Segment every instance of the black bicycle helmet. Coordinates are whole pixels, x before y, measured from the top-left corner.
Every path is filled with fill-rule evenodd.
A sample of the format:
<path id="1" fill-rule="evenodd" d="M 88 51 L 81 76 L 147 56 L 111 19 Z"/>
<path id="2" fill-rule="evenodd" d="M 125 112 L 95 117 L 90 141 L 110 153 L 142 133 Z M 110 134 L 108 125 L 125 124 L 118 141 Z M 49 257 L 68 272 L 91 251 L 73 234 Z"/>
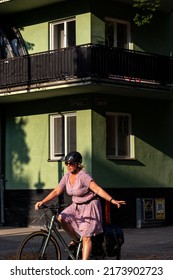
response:
<path id="1" fill-rule="evenodd" d="M 65 158 L 65 163 L 72 163 L 77 165 L 82 163 L 82 157 L 80 153 L 76 151 L 75 151 L 68 153 Z"/>

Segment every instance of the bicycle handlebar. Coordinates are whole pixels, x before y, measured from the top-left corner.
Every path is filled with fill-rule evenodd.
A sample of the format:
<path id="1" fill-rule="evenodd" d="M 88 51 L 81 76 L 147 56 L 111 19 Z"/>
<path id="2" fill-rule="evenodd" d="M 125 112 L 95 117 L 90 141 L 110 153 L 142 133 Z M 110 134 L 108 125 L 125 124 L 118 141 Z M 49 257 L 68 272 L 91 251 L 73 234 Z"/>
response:
<path id="1" fill-rule="evenodd" d="M 56 210 L 60 208 L 61 207 L 66 207 L 69 205 L 67 204 L 60 204 L 52 205 L 54 204 L 49 205 L 43 204 L 37 208 L 40 209 L 45 209 Z"/>

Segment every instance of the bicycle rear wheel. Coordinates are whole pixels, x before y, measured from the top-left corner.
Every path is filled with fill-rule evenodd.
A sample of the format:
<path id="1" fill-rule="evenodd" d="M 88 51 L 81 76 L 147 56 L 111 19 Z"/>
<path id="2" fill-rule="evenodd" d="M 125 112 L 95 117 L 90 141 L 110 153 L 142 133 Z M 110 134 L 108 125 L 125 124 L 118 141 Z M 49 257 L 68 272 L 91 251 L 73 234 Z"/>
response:
<path id="1" fill-rule="evenodd" d="M 53 236 L 51 236 L 46 248 L 44 255 L 41 259 L 41 257 L 42 250 L 44 246 L 45 241 L 47 237 L 47 232 L 41 231 L 36 231 L 38 232 L 34 232 L 29 235 L 24 239 L 19 247 L 17 254 L 17 259 L 20 260 L 37 260 L 42 259 L 47 260 L 60 260 L 61 258 L 61 253 L 59 245 Z"/>

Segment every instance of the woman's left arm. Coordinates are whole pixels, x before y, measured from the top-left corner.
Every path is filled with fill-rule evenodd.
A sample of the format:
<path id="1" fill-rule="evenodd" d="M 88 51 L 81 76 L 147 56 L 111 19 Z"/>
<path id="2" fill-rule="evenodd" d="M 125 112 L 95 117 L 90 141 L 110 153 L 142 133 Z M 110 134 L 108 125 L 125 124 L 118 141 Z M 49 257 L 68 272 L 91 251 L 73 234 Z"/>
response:
<path id="1" fill-rule="evenodd" d="M 111 196 L 104 190 L 98 185 L 93 181 L 91 181 L 90 184 L 90 189 L 99 196 L 113 204 L 117 205 L 117 206 L 119 209 L 122 204 L 124 204 L 122 205 L 126 204 L 126 202 L 122 200 L 116 200 Z"/>

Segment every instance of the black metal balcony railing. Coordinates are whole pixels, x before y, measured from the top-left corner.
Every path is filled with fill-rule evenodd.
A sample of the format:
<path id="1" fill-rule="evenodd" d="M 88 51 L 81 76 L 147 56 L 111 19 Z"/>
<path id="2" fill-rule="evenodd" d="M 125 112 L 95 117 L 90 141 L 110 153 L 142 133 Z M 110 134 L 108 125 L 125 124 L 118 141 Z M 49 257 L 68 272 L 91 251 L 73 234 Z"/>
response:
<path id="1" fill-rule="evenodd" d="M 44 83 L 60 82 L 66 80 L 86 78 L 95 78 L 99 80 L 105 79 L 109 82 L 117 83 L 115 82 L 120 81 L 131 83 L 133 82 L 155 86 L 163 86 L 169 88 L 173 83 L 173 59 L 170 57 L 145 53 L 143 52 L 137 52 L 130 50 L 124 50 L 115 48 L 111 48 L 99 45 L 83 45 L 75 47 L 62 49 L 8 59 L 0 60 L 0 90 L 6 89 L 6 88 L 11 90 L 17 86 L 22 86 L 27 88 L 34 85 Z"/>

